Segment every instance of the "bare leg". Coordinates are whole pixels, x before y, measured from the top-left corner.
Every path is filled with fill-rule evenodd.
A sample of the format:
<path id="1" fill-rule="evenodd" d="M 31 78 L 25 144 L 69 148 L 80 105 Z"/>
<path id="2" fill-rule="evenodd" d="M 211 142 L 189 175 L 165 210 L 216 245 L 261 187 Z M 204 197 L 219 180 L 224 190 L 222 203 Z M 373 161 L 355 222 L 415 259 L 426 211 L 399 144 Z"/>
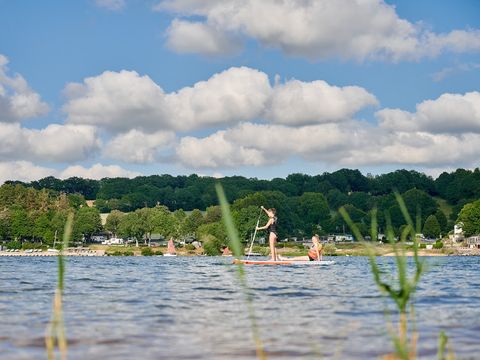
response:
<path id="1" fill-rule="evenodd" d="M 288 257 L 286 257 L 278 256 L 278 257 L 280 260 L 297 261 L 310 261 L 309 257 L 307 256 Z"/>
<path id="2" fill-rule="evenodd" d="M 278 260 L 275 246 L 276 242 L 276 236 L 275 234 L 271 232 L 269 235 L 269 241 L 271 257 L 271 260 L 276 261 Z"/>

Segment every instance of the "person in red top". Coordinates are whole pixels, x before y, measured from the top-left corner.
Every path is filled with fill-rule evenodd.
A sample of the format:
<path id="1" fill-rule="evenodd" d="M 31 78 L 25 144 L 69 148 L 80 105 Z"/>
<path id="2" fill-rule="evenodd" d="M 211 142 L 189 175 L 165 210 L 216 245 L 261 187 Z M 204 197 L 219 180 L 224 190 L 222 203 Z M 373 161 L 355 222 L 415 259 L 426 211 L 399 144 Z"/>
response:
<path id="1" fill-rule="evenodd" d="M 312 241 L 313 245 L 308 252 L 306 256 L 290 257 L 282 257 L 278 258 L 281 260 L 300 261 L 320 261 L 322 260 L 322 256 L 323 246 L 320 242 L 320 237 L 316 234 L 312 236 Z"/>

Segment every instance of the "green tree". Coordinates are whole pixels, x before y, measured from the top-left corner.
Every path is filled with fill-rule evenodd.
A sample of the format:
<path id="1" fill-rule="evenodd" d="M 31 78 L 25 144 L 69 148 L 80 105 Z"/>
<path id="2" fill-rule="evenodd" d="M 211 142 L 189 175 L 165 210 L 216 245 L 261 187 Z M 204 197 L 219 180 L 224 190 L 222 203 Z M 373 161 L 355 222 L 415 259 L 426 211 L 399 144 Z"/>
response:
<path id="1" fill-rule="evenodd" d="M 63 233 L 66 221 L 67 221 L 68 214 L 68 210 L 61 210 L 54 212 L 54 215 L 52 216 L 51 223 L 51 227 L 53 234 L 53 240 L 61 241 L 63 237 Z"/>
<path id="2" fill-rule="evenodd" d="M 336 211 L 337 210 L 342 206 L 348 203 L 350 201 L 349 200 L 348 196 L 337 189 L 332 189 L 327 193 L 326 198 L 327 196 L 328 203 L 331 209 Z"/>
<path id="3" fill-rule="evenodd" d="M 442 234 L 446 234 L 450 230 L 449 227 L 448 220 L 443 211 L 439 209 L 438 209 L 434 216 L 436 217 L 440 226 L 441 232 Z"/>
<path id="4" fill-rule="evenodd" d="M 344 207 L 347 212 L 351 218 L 355 223 L 367 223 L 369 219 L 367 213 L 361 210 L 350 204 L 346 204 Z"/>
<path id="5" fill-rule="evenodd" d="M 248 242 L 253 234 L 254 233 L 260 209 L 255 206 L 251 205 L 249 206 L 234 210 L 232 213 L 232 216 L 239 235 L 240 240 Z M 264 216 L 262 211 L 262 221 L 266 221 L 266 217 Z M 256 234 L 260 237 L 260 231 Z M 263 232 L 263 237 L 266 232 Z M 264 224 L 260 224 L 261 227 Z"/>
<path id="6" fill-rule="evenodd" d="M 372 207 L 372 196 L 364 192 L 353 192 L 348 195 L 348 202 L 357 208 L 363 211 L 368 212 Z"/>
<path id="7" fill-rule="evenodd" d="M 428 238 L 438 238 L 441 230 L 440 225 L 435 215 L 430 215 L 426 220 L 424 224 L 423 231 L 424 236 Z"/>
<path id="8" fill-rule="evenodd" d="M 121 219 L 120 223 L 118 227 L 118 231 L 119 235 L 125 238 L 135 238 L 136 242 L 136 246 L 138 247 L 138 241 L 142 238 L 144 233 L 144 229 L 139 216 L 137 212 L 126 213 Z"/>
<path id="9" fill-rule="evenodd" d="M 117 232 L 123 216 L 124 216 L 124 213 L 118 210 L 114 210 L 110 212 L 110 213 L 107 217 L 105 225 L 105 229 L 113 233 L 114 237 L 116 237 Z"/>
<path id="10" fill-rule="evenodd" d="M 425 192 L 421 190 L 415 189 L 411 189 L 401 195 L 409 212 L 413 216 L 420 210 L 422 222 L 430 215 L 435 214 L 438 209 L 438 205 L 434 198 Z"/>
<path id="11" fill-rule="evenodd" d="M 6 239 L 10 238 L 11 234 L 11 228 L 10 223 L 11 225 L 10 216 L 10 212 L 8 209 L 4 209 L 6 210 L 0 211 L 0 239 Z"/>
<path id="12" fill-rule="evenodd" d="M 205 254 L 211 256 L 216 256 L 221 254 L 221 250 L 224 245 L 224 242 L 214 236 L 210 235 L 205 236 L 207 237 L 201 239 L 203 243 L 203 246 Z"/>
<path id="13" fill-rule="evenodd" d="M 86 202 L 84 197 L 82 196 L 84 195 L 76 194 L 68 194 L 67 197 L 71 208 L 78 209 L 83 206 L 86 206 Z"/>
<path id="14" fill-rule="evenodd" d="M 34 229 L 33 234 L 35 238 L 39 238 L 43 241 L 46 241 L 49 245 L 51 238 L 52 232 L 50 219 L 47 213 L 41 213 L 37 215 L 34 221 Z"/>
<path id="15" fill-rule="evenodd" d="M 306 192 L 299 197 L 298 200 L 297 214 L 303 224 L 303 230 L 308 233 L 317 232 L 319 228 L 323 228 L 330 219 L 330 212 L 328 204 L 323 194 L 317 193 Z"/>
<path id="16" fill-rule="evenodd" d="M 152 232 L 155 230 L 155 225 L 153 220 L 154 212 L 152 208 L 145 207 L 140 209 L 134 210 L 138 217 L 138 230 L 142 232 L 141 238 L 145 239 L 144 240 L 144 244 L 148 244 L 150 247 L 150 240 Z"/>
<path id="17" fill-rule="evenodd" d="M 185 221 L 187 217 L 186 212 L 182 209 L 177 209 L 179 210 L 175 210 L 172 214 L 174 225 L 174 237 L 178 239 L 187 235 L 185 231 Z"/>
<path id="18" fill-rule="evenodd" d="M 16 207 L 11 209 L 10 221 L 11 219 L 11 228 L 12 236 L 17 239 L 22 239 L 26 237 L 32 236 L 33 232 L 33 227 L 29 217 L 27 211 L 22 208 Z"/>
<path id="19" fill-rule="evenodd" d="M 207 207 L 204 221 L 207 223 L 217 222 L 217 221 L 221 220 L 222 215 L 221 213 L 221 209 L 219 205 L 215 205 L 217 206 L 213 206 Z"/>
<path id="20" fill-rule="evenodd" d="M 195 234 L 199 226 L 203 224 L 204 220 L 204 218 L 202 212 L 198 209 L 194 209 L 186 219 L 185 221 L 184 230 L 186 234 Z"/>
<path id="21" fill-rule="evenodd" d="M 200 240 L 208 237 L 209 236 L 213 236 L 224 244 L 228 243 L 227 242 L 227 235 L 225 227 L 222 221 L 219 221 L 219 222 L 203 224 L 198 227 L 197 231 L 198 237 Z"/>
<path id="22" fill-rule="evenodd" d="M 86 239 L 84 240 L 88 241 L 92 235 L 102 230 L 101 220 L 100 213 L 98 209 L 93 207 L 87 207 L 83 206 L 78 210 L 74 219 L 74 224 L 72 234 L 72 238 L 76 241 Z"/>
<path id="23" fill-rule="evenodd" d="M 466 204 L 462 209 L 458 217 L 457 222 L 463 222 L 464 226 L 463 229 L 466 236 L 476 235 L 480 234 L 480 200 L 470 203 Z"/>
<path id="24" fill-rule="evenodd" d="M 166 206 L 157 205 L 156 207 L 152 209 L 151 219 L 154 232 L 163 235 L 166 239 L 176 235 L 175 217 L 171 213 Z"/>

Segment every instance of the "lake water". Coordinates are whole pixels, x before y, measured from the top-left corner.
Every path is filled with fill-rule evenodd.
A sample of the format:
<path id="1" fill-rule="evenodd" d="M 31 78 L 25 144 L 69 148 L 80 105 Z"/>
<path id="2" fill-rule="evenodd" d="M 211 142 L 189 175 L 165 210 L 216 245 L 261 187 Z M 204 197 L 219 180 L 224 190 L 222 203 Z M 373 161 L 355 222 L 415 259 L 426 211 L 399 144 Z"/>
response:
<path id="1" fill-rule="evenodd" d="M 67 259 L 64 311 L 70 359 L 255 359 L 255 349 L 244 296 L 239 287 L 236 268 L 230 264 L 231 258 L 189 257 L 166 258 L 162 257 L 73 257 Z M 336 264 L 329 266 L 309 266 L 247 267 L 247 281 L 252 290 L 261 337 L 269 359 L 374 359 L 393 350 L 387 331 L 385 309 L 394 309 L 391 302 L 380 295 L 371 275 L 367 257 L 335 257 Z M 417 327 L 419 331 L 419 359 L 435 359 L 439 332 L 445 329 L 457 359 L 480 359 L 480 257 L 443 257 L 427 259 L 429 267 L 415 296 Z M 44 339 L 45 329 L 50 318 L 53 294 L 56 283 L 57 259 L 53 257 L 44 258 L 24 257 L 0 257 L 0 359 L 45 359 Z M 395 259 L 385 257 L 380 260 L 388 267 Z"/>

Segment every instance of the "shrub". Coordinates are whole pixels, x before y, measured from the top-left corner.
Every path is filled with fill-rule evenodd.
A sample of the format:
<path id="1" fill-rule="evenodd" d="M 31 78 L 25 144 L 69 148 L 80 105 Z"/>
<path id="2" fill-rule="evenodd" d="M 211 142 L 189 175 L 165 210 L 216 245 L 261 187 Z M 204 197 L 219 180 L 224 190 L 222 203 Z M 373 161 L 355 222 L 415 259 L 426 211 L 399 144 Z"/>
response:
<path id="1" fill-rule="evenodd" d="M 10 241 L 12 242 L 7 243 L 6 247 L 9 249 L 21 249 L 22 247 L 22 246 L 21 242 L 17 241 Z"/>
<path id="2" fill-rule="evenodd" d="M 434 249 L 442 249 L 444 245 L 443 242 L 438 240 L 438 242 L 437 240 L 433 246 Z"/>
<path id="3" fill-rule="evenodd" d="M 113 251 L 115 252 L 108 253 L 108 256 L 123 256 L 123 252 L 117 251 Z"/>
<path id="4" fill-rule="evenodd" d="M 336 255 L 336 248 L 335 244 L 327 243 L 328 244 L 324 244 L 323 250 L 323 254 L 331 256 Z"/>
<path id="5" fill-rule="evenodd" d="M 204 249 L 204 253 L 209 256 L 217 256 L 221 254 L 221 249 L 223 245 L 223 242 L 217 238 L 212 235 L 206 235 L 202 240 Z"/>
<path id="6" fill-rule="evenodd" d="M 22 244 L 22 249 L 26 250 L 27 249 L 41 249 L 42 247 L 42 245 L 38 243 L 34 243 L 26 242 Z"/>
<path id="7" fill-rule="evenodd" d="M 196 249 L 194 245 L 192 244 L 186 244 L 185 247 L 186 250 L 194 250 Z"/>
<path id="8" fill-rule="evenodd" d="M 255 245 L 254 247 L 253 245 L 252 252 L 254 253 L 258 253 L 264 255 L 262 256 L 266 256 L 269 255 L 270 251 L 269 247 L 265 246 Z"/>
<path id="9" fill-rule="evenodd" d="M 142 247 L 141 254 L 143 256 L 150 256 L 155 255 L 154 251 L 149 247 L 144 247 L 143 249 Z"/>

